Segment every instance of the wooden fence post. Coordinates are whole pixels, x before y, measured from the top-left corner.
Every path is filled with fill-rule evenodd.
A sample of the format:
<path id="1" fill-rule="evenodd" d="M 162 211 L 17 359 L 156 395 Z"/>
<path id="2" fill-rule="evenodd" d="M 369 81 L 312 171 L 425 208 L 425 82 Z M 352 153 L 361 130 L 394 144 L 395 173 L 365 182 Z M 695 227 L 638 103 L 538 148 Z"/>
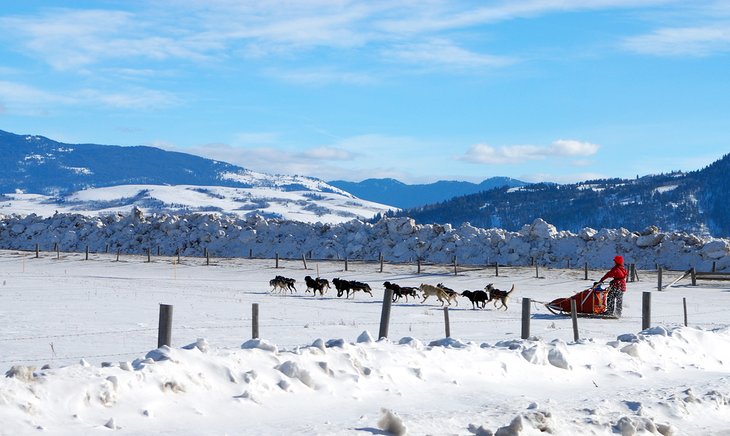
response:
<path id="1" fill-rule="evenodd" d="M 686 297 L 683 297 L 683 303 L 684 321 L 684 326 L 686 327 L 688 326 L 688 322 L 687 307 Z"/>
<path id="2" fill-rule="evenodd" d="M 305 270 L 309 269 L 307 267 L 306 256 L 303 252 L 302 257 L 302 259 L 304 267 Z"/>
<path id="3" fill-rule="evenodd" d="M 147 251 L 147 263 L 150 263 L 151 261 L 151 247 L 148 246 Z"/>
<path id="4" fill-rule="evenodd" d="M 651 292 L 643 292 L 642 303 L 642 330 L 645 330 L 649 328 L 651 324 Z"/>
<path id="5" fill-rule="evenodd" d="M 495 262 L 495 277 L 499 277 L 499 266 L 498 262 Z"/>
<path id="6" fill-rule="evenodd" d="M 692 267 L 691 270 L 691 280 L 692 286 L 696 286 L 697 285 L 696 280 L 696 271 L 694 267 Z"/>
<path id="7" fill-rule="evenodd" d="M 457 259 L 456 254 L 453 259 L 454 275 L 456 276 L 458 274 L 457 265 Z"/>
<path id="8" fill-rule="evenodd" d="M 349 258 L 345 257 L 344 262 L 344 271 L 348 272 L 348 259 Z"/>
<path id="9" fill-rule="evenodd" d="M 716 261 L 713 261 L 712 266 L 711 272 L 716 272 Z"/>
<path id="10" fill-rule="evenodd" d="M 105 244 L 105 254 L 108 254 L 109 248 L 109 244 L 107 244 L 109 243 Z"/>
<path id="11" fill-rule="evenodd" d="M 171 346 L 172 315 L 173 311 L 173 305 L 160 304 L 159 315 L 158 342 L 158 348 L 164 345 Z"/>
<path id="12" fill-rule="evenodd" d="M 540 277 L 539 274 L 539 267 L 536 263 L 535 266 L 536 276 L 534 277 L 538 278 Z"/>
<path id="13" fill-rule="evenodd" d="M 253 303 L 252 306 L 252 339 L 258 339 L 259 337 L 259 307 L 258 303 Z"/>
<path id="14" fill-rule="evenodd" d="M 383 272 L 384 262 L 384 256 L 381 251 L 380 256 L 380 270 L 381 274 Z"/>
<path id="15" fill-rule="evenodd" d="M 663 271 L 662 267 L 659 267 L 657 271 L 658 272 L 657 281 L 658 279 L 657 288 L 660 291 L 664 290 L 662 288 L 662 281 Z"/>
<path id="16" fill-rule="evenodd" d="M 450 331 L 450 327 L 449 316 L 448 307 L 444 307 L 444 313 L 445 331 L 445 335 L 446 339 L 451 337 Z"/>
<path id="17" fill-rule="evenodd" d="M 586 262 L 584 266 L 584 280 L 588 280 L 588 263 Z"/>
<path id="18" fill-rule="evenodd" d="M 177 264 L 180 264 L 180 251 L 182 251 L 178 248 L 176 251 L 177 259 Z"/>
<path id="19" fill-rule="evenodd" d="M 90 246 L 86 245 L 85 254 L 85 260 L 89 261 L 88 260 L 89 258 L 89 247 Z"/>
<path id="20" fill-rule="evenodd" d="M 277 253 L 275 253 L 275 268 L 279 269 L 279 254 Z"/>
<path id="21" fill-rule="evenodd" d="M 210 253 L 208 249 L 207 248 L 205 253 L 206 257 L 206 266 L 209 266 L 210 264 Z"/>
<path id="22" fill-rule="evenodd" d="M 159 244 L 157 246 L 157 256 L 159 257 L 161 254 L 161 248 Z"/>
<path id="23" fill-rule="evenodd" d="M 122 251 L 118 248 L 116 257 L 116 261 L 119 262 L 120 258 L 120 251 Z"/>
<path id="24" fill-rule="evenodd" d="M 579 339 L 579 336 L 577 316 L 577 304 L 575 299 L 570 299 L 571 305 L 571 316 L 574 336 L 574 340 L 576 343 Z"/>
<path id="25" fill-rule="evenodd" d="M 389 325 L 391 309 L 393 293 L 393 289 L 387 288 L 384 293 L 381 315 L 379 334 L 378 339 L 387 338 L 388 334 Z"/>
<path id="26" fill-rule="evenodd" d="M 567 260 L 567 269 L 571 269 L 571 260 L 569 257 Z"/>
<path id="27" fill-rule="evenodd" d="M 57 255 L 57 259 L 60 259 L 60 248 L 58 244 L 56 242 L 56 245 L 55 250 Z"/>
<path id="28" fill-rule="evenodd" d="M 417 274 L 421 274 L 421 260 L 419 259 L 417 259 Z"/>
<path id="29" fill-rule="evenodd" d="M 521 339 L 528 339 L 530 336 L 530 312 L 531 300 L 528 298 L 522 298 L 522 326 Z"/>
<path id="30" fill-rule="evenodd" d="M 252 248 L 250 248 L 249 251 L 249 259 L 252 259 L 253 257 Z"/>
<path id="31" fill-rule="evenodd" d="M 39 258 L 39 243 L 36 243 L 35 248 L 35 258 Z"/>

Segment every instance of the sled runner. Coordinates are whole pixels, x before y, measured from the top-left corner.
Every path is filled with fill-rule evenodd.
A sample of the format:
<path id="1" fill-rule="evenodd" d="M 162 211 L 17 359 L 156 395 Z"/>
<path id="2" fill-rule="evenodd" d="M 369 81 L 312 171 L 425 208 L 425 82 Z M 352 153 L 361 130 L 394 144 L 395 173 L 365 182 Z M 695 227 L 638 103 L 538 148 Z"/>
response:
<path id="1" fill-rule="evenodd" d="M 584 316 L 614 318 L 613 316 L 606 313 L 606 303 L 607 289 L 601 289 L 601 283 L 595 283 L 594 286 L 579 292 L 570 297 L 564 298 L 559 298 L 545 304 L 546 308 L 555 315 L 570 315 L 571 311 L 571 300 L 576 300 L 576 311 L 579 316 Z"/>

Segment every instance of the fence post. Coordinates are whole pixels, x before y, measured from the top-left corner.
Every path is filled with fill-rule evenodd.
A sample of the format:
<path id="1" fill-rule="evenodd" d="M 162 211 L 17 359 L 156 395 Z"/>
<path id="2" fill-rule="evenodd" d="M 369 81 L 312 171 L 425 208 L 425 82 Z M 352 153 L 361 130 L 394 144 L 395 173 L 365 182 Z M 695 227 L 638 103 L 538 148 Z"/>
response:
<path id="1" fill-rule="evenodd" d="M 535 259 L 536 258 L 532 257 L 530 259 L 530 266 L 534 266 L 535 264 Z"/>
<path id="2" fill-rule="evenodd" d="M 249 251 L 249 259 L 252 259 L 253 257 L 252 248 L 250 248 Z"/>
<path id="3" fill-rule="evenodd" d="M 210 264 L 210 254 L 209 250 L 206 249 L 206 266 L 209 266 Z"/>
<path id="4" fill-rule="evenodd" d="M 55 250 L 57 255 L 57 259 L 60 259 L 60 248 L 58 244 L 56 242 Z"/>
<path id="5" fill-rule="evenodd" d="M 539 266 L 536 264 L 535 263 L 536 278 L 539 278 Z"/>
<path id="6" fill-rule="evenodd" d="M 108 254 L 109 248 L 109 244 L 107 244 L 109 243 L 105 244 L 105 254 Z"/>
<path id="7" fill-rule="evenodd" d="M 149 246 L 147 249 L 147 263 L 150 263 L 151 261 L 151 249 Z"/>
<path id="8" fill-rule="evenodd" d="M 521 339 L 528 339 L 530 336 L 530 312 L 531 300 L 528 298 L 522 298 L 522 326 Z"/>
<path id="9" fill-rule="evenodd" d="M 696 286 L 697 285 L 696 280 L 696 271 L 694 267 L 692 267 L 691 270 L 691 278 L 692 286 Z"/>
<path id="10" fill-rule="evenodd" d="M 448 307 L 444 307 L 444 313 L 445 331 L 445 335 L 446 339 L 451 337 L 450 332 L 450 327 L 449 316 Z"/>
<path id="11" fill-rule="evenodd" d="M 177 259 L 177 264 L 180 264 L 180 251 L 182 251 L 178 248 L 176 251 Z"/>
<path id="12" fill-rule="evenodd" d="M 39 258 L 39 243 L 36 243 L 35 248 L 35 258 Z"/>
<path id="13" fill-rule="evenodd" d="M 302 259 L 305 271 L 306 270 L 308 269 L 307 267 L 306 256 L 304 252 L 302 255 Z"/>
<path id="14" fill-rule="evenodd" d="M 207 247 L 204 247 L 204 250 L 203 257 L 207 257 L 208 255 L 208 251 Z"/>
<path id="15" fill-rule="evenodd" d="M 645 330 L 649 328 L 651 324 L 651 292 L 643 292 L 642 303 L 642 330 Z"/>
<path id="16" fill-rule="evenodd" d="M 85 260 L 88 260 L 89 258 L 89 247 L 90 246 L 86 245 L 85 254 Z"/>
<path id="17" fill-rule="evenodd" d="M 120 258 L 120 251 L 122 251 L 118 248 L 116 257 L 116 261 L 119 262 Z"/>
<path id="18" fill-rule="evenodd" d="M 279 269 L 279 254 L 277 253 L 275 253 L 275 268 Z"/>
<path id="19" fill-rule="evenodd" d="M 157 256 L 159 257 L 161 254 L 161 248 L 159 244 L 157 246 Z"/>
<path id="20" fill-rule="evenodd" d="M 381 251 L 380 256 L 380 271 L 382 274 L 383 270 L 384 262 L 384 257 Z"/>
<path id="21" fill-rule="evenodd" d="M 662 279 L 663 271 L 662 267 L 659 267 L 657 271 L 658 273 L 657 279 L 658 281 L 657 287 L 658 291 L 662 291 Z"/>
<path id="22" fill-rule="evenodd" d="M 686 297 L 683 297 L 683 303 L 684 321 L 684 326 L 686 327 L 688 326 L 688 322 L 687 307 Z"/>
<path id="23" fill-rule="evenodd" d="M 453 261 L 454 273 L 455 276 L 458 275 L 457 267 L 458 263 L 457 262 L 457 258 L 455 254 Z"/>
<path id="24" fill-rule="evenodd" d="M 498 262 L 495 262 L 495 277 L 499 277 L 499 267 Z"/>
<path id="25" fill-rule="evenodd" d="M 584 266 L 584 280 L 588 280 L 588 263 L 586 262 Z"/>
<path id="26" fill-rule="evenodd" d="M 576 343 L 579 339 L 579 336 L 577 316 L 577 304 L 575 299 L 570 299 L 571 305 L 571 316 L 574 336 L 574 340 Z"/>
<path id="27" fill-rule="evenodd" d="M 345 257 L 344 262 L 344 271 L 348 272 L 348 259 L 349 258 Z"/>
<path id="28" fill-rule="evenodd" d="M 158 348 L 164 345 L 170 346 L 171 344 L 172 317 L 173 307 L 172 305 L 160 304 L 159 317 L 158 340 Z"/>
<path id="29" fill-rule="evenodd" d="M 715 271 L 716 273 L 716 261 L 713 261 L 712 266 L 712 270 L 710 271 L 714 273 Z"/>
<path id="30" fill-rule="evenodd" d="M 253 303 L 252 306 L 252 339 L 258 339 L 259 337 L 259 307 L 258 303 Z"/>
<path id="31" fill-rule="evenodd" d="M 569 257 L 567 260 L 567 269 L 570 269 L 571 267 L 571 260 Z"/>
<path id="32" fill-rule="evenodd" d="M 389 288 L 384 291 L 383 304 L 381 314 L 380 327 L 378 339 L 387 338 L 388 334 L 389 325 L 391 309 L 393 293 L 392 289 Z"/>
<path id="33" fill-rule="evenodd" d="M 421 260 L 419 259 L 417 259 L 417 274 L 421 274 Z"/>

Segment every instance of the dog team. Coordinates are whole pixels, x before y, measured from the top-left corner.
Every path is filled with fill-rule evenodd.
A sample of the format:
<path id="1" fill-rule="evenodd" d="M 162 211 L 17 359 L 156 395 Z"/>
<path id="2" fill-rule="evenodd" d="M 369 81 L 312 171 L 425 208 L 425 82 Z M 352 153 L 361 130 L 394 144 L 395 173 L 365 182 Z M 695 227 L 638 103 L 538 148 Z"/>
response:
<path id="1" fill-rule="evenodd" d="M 402 286 L 387 281 L 383 283 L 384 289 L 392 291 L 392 302 L 396 302 L 403 298 L 408 302 L 408 298 L 418 299 L 422 297 L 421 303 L 425 303 L 428 298 L 432 296 L 441 303 L 441 306 L 454 304 L 458 306 L 457 296 L 466 297 L 471 302 L 473 309 L 484 309 L 487 303 L 492 302 L 495 308 L 507 310 L 510 297 L 515 289 L 514 283 L 509 291 L 505 291 L 495 288 L 491 282 L 482 290 L 471 291 L 467 290 L 459 293 L 441 283 L 434 286 L 422 283 L 419 287 Z M 372 290 L 369 284 L 353 280 L 345 280 L 338 278 L 333 278 L 332 283 L 337 291 L 337 298 L 344 296 L 348 299 L 352 293 L 353 299 L 357 291 L 369 294 L 372 298 Z M 318 292 L 321 297 L 330 289 L 330 281 L 323 278 L 307 276 L 304 279 L 306 286 L 305 292 L 311 291 L 314 297 Z M 296 292 L 295 279 L 278 275 L 268 283 L 273 287 L 270 292 Z"/>

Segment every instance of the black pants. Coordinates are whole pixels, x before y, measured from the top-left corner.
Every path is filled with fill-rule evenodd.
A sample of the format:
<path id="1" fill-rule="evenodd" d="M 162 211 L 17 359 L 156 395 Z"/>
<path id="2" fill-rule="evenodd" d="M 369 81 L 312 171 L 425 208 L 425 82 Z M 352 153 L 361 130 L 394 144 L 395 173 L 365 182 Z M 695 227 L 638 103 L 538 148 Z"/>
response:
<path id="1" fill-rule="evenodd" d="M 619 289 L 614 287 L 610 287 L 608 291 L 607 300 L 607 306 L 606 315 L 613 315 L 617 317 L 621 317 L 622 310 L 622 306 L 623 292 Z"/>

